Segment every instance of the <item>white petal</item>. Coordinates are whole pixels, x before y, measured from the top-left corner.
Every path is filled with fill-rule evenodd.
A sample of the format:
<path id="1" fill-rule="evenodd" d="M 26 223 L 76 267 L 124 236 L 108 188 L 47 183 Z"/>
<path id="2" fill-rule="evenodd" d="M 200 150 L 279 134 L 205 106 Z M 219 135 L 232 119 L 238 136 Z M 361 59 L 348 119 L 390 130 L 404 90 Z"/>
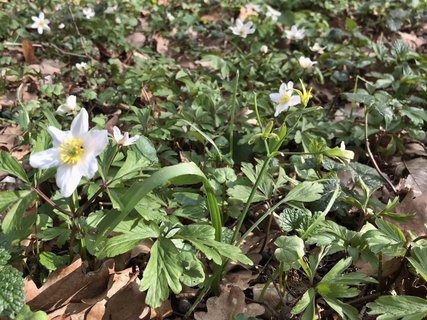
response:
<path id="1" fill-rule="evenodd" d="M 36 25 L 38 23 L 39 19 L 40 18 L 34 16 L 30 18 L 35 22 Z"/>
<path id="2" fill-rule="evenodd" d="M 39 14 L 39 18 L 40 20 L 44 20 L 44 16 L 45 16 L 43 12 L 40 12 Z"/>
<path id="3" fill-rule="evenodd" d="M 287 85 L 284 83 L 282 83 L 279 89 L 279 93 L 281 94 L 286 92 L 287 90 Z"/>
<path id="4" fill-rule="evenodd" d="M 294 83 L 291 81 L 289 81 L 287 85 L 287 89 L 292 91 L 293 89 Z"/>
<path id="5" fill-rule="evenodd" d="M 116 143 L 118 143 L 123 139 L 123 135 L 121 133 L 120 129 L 116 126 L 114 126 L 113 129 L 113 136 Z"/>
<path id="6" fill-rule="evenodd" d="M 75 138 L 79 138 L 83 135 L 88 132 L 89 123 L 87 111 L 83 108 L 82 108 L 80 112 L 74 119 L 72 122 L 71 127 L 71 131 L 73 135 Z"/>
<path id="7" fill-rule="evenodd" d="M 78 167 L 74 165 L 64 165 L 59 167 L 58 168 L 56 178 L 56 182 L 57 186 L 61 189 L 61 194 L 63 197 L 67 197 L 71 196 L 74 191 L 77 187 L 82 177 L 82 175 L 78 169 Z"/>
<path id="8" fill-rule="evenodd" d="M 55 127 L 51 126 L 49 126 L 48 129 L 48 131 L 51 136 L 53 140 L 53 145 L 54 147 L 58 147 L 63 141 L 70 138 L 71 136 L 71 135 L 70 131 L 63 131 Z"/>
<path id="9" fill-rule="evenodd" d="M 99 155 L 107 146 L 108 144 L 108 132 L 105 130 L 92 130 L 81 136 L 81 137 L 83 141 L 85 150 L 85 153 L 92 154 L 95 156 Z"/>
<path id="10" fill-rule="evenodd" d="M 288 109 L 290 107 L 286 104 L 280 104 L 276 106 L 276 110 L 274 116 L 276 117 L 282 112 Z"/>
<path id="11" fill-rule="evenodd" d="M 69 113 L 73 111 L 74 110 L 70 108 L 67 104 L 62 104 L 64 105 L 60 105 L 57 109 L 56 112 L 59 113 Z"/>
<path id="12" fill-rule="evenodd" d="M 38 28 L 38 22 L 34 22 L 31 26 L 31 28 Z"/>
<path id="13" fill-rule="evenodd" d="M 292 95 L 290 99 L 287 104 L 288 106 L 292 106 L 297 105 L 301 103 L 301 99 L 299 95 Z"/>
<path id="14" fill-rule="evenodd" d="M 75 95 L 71 95 L 67 97 L 66 102 L 66 103 L 70 108 L 75 109 L 77 105 L 76 101 L 76 97 Z"/>
<path id="15" fill-rule="evenodd" d="M 243 22 L 239 19 L 237 19 L 236 22 L 236 26 L 240 28 L 243 26 Z"/>
<path id="16" fill-rule="evenodd" d="M 89 155 L 84 158 L 76 165 L 79 172 L 82 175 L 89 179 L 90 179 L 94 176 L 98 169 L 98 164 L 95 156 L 93 155 Z"/>
<path id="17" fill-rule="evenodd" d="M 43 34 L 43 27 L 42 26 L 38 26 L 37 29 L 37 30 L 39 34 Z"/>
<path id="18" fill-rule="evenodd" d="M 135 136 L 128 139 L 124 144 L 124 146 L 128 146 L 134 144 L 140 137 L 140 135 L 135 135 Z"/>
<path id="19" fill-rule="evenodd" d="M 275 103 L 279 103 L 278 102 L 280 98 L 280 93 L 272 93 L 274 94 L 270 94 L 269 96 L 271 100 Z"/>
<path id="20" fill-rule="evenodd" d="M 29 161 L 31 166 L 35 168 L 45 169 L 56 166 L 59 164 L 59 152 L 57 148 L 52 148 L 30 155 Z"/>

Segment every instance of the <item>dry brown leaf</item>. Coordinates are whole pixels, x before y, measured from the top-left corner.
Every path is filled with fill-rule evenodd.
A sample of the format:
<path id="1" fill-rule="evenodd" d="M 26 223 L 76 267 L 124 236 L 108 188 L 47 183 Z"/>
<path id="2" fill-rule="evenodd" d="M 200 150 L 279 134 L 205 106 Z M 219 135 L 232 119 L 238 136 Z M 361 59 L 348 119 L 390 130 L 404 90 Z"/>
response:
<path id="1" fill-rule="evenodd" d="M 427 192 L 427 159 L 421 157 L 413 159 L 407 161 L 403 161 L 410 174 L 408 176 L 406 180 L 406 185 L 411 186 L 415 197 Z"/>
<path id="2" fill-rule="evenodd" d="M 196 320 L 227 320 L 232 319 L 236 314 L 242 313 L 248 316 L 256 317 L 263 314 L 265 311 L 264 307 L 256 303 L 246 304 L 245 300 L 245 296 L 242 290 L 236 286 L 226 286 L 221 288 L 221 292 L 219 297 L 212 297 L 207 300 L 207 312 L 196 312 L 194 316 Z"/>
<path id="3" fill-rule="evenodd" d="M 412 220 L 400 226 L 402 230 L 409 230 L 415 233 L 419 236 L 423 236 L 427 234 L 427 231 L 424 225 L 427 221 L 427 192 L 423 192 L 420 196 L 416 197 L 413 191 L 410 191 L 405 197 L 401 203 L 396 207 L 396 212 L 404 214 L 416 213 Z"/>
<path id="4" fill-rule="evenodd" d="M 108 260 L 104 262 L 99 270 L 93 272 L 85 273 L 83 268 L 81 259 L 77 259 L 70 265 L 59 269 L 52 273 L 46 282 L 38 291 L 37 295 L 30 300 L 25 293 L 27 304 L 34 310 L 53 311 L 71 303 L 80 303 L 84 300 L 93 299 L 97 297 L 103 298 L 109 287 L 110 280 L 113 276 L 114 264 L 114 260 Z"/>
<path id="5" fill-rule="evenodd" d="M 129 35 L 125 38 L 127 42 L 133 45 L 138 48 L 140 48 L 144 46 L 146 40 L 146 36 L 143 33 L 139 32 L 135 32 Z"/>
<path id="6" fill-rule="evenodd" d="M 61 73 L 61 67 L 64 65 L 58 60 L 45 59 L 40 63 L 42 64 L 32 64 L 29 66 L 35 70 L 35 71 L 39 72 L 43 75 L 51 75 L 56 73 L 59 74 Z"/>
<path id="7" fill-rule="evenodd" d="M 156 44 L 156 50 L 158 53 L 166 55 L 168 53 L 169 49 L 169 45 L 170 41 L 159 34 L 155 34 L 153 38 L 155 40 Z"/>
<path id="8" fill-rule="evenodd" d="M 10 125 L 11 126 L 7 126 L 0 129 L 0 149 L 7 151 L 11 151 L 17 142 L 22 133 L 19 127 Z"/>
<path id="9" fill-rule="evenodd" d="M 24 39 L 22 42 L 22 50 L 26 64 L 35 64 L 37 60 L 35 56 L 34 49 L 32 43 L 29 39 Z"/>
<path id="10" fill-rule="evenodd" d="M 215 11 L 208 14 L 204 15 L 200 17 L 201 21 L 206 24 L 206 23 L 211 22 L 219 21 L 223 19 L 221 12 L 217 11 Z"/>
<path id="11" fill-rule="evenodd" d="M 151 312 L 150 319 L 153 319 L 160 320 L 172 315 L 173 314 L 173 310 L 171 306 L 171 304 L 169 300 L 167 300 L 163 302 L 160 307 L 153 309 L 151 309 Z"/>
<path id="12" fill-rule="evenodd" d="M 254 16 L 258 16 L 258 13 L 254 10 L 245 6 L 242 6 L 240 9 L 239 19 L 243 21 L 245 21 L 247 17 Z"/>
<path id="13" fill-rule="evenodd" d="M 4 96 L 0 96 L 0 110 L 2 110 L 4 108 L 10 108 L 14 106 L 15 104 L 16 97 L 16 93 L 9 91 L 7 91 Z"/>
<path id="14" fill-rule="evenodd" d="M 246 290 L 250 287 L 249 282 L 255 279 L 259 276 L 256 274 L 251 274 L 253 273 L 249 270 L 239 270 L 241 271 L 227 273 L 224 277 L 222 281 L 223 284 L 225 285 L 229 284 L 234 285 L 238 287 L 242 290 Z"/>
<path id="15" fill-rule="evenodd" d="M 401 258 L 383 256 L 382 261 L 382 276 L 387 277 L 398 271 L 402 265 L 398 262 L 401 262 Z M 378 268 L 374 266 L 370 263 L 361 258 L 359 258 L 354 264 L 358 271 L 362 272 L 367 275 L 372 276 L 378 276 Z"/>
<path id="16" fill-rule="evenodd" d="M 410 47 L 416 49 L 426 44 L 427 44 L 427 39 L 420 37 L 419 37 L 413 33 L 399 32 L 398 33 L 400 36 L 402 41 Z"/>

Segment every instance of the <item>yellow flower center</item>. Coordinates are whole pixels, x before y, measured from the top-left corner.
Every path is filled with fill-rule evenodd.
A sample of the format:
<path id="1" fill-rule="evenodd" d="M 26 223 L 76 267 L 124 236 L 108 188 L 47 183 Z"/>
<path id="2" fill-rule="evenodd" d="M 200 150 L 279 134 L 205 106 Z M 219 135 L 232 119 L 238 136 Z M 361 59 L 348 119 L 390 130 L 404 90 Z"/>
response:
<path id="1" fill-rule="evenodd" d="M 81 157 L 84 153 L 84 149 L 83 142 L 81 139 L 77 138 L 71 138 L 66 140 L 58 147 L 59 151 L 60 161 L 65 164 L 75 164 L 79 162 Z"/>
<path id="2" fill-rule="evenodd" d="M 39 20 L 38 23 L 39 28 L 40 27 L 44 27 L 45 23 L 45 21 L 43 20 Z"/>
<path id="3" fill-rule="evenodd" d="M 279 102 L 281 104 L 285 104 L 289 102 L 290 98 L 290 96 L 286 93 L 284 93 L 280 95 Z"/>

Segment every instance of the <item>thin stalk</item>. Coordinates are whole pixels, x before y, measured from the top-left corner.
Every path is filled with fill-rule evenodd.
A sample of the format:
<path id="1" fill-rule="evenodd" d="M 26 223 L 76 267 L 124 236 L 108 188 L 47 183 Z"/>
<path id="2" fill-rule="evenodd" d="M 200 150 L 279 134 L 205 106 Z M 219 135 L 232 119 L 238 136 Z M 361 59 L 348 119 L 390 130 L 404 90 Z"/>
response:
<path id="1" fill-rule="evenodd" d="M 257 96 L 255 92 L 254 93 L 254 105 L 257 121 L 262 133 L 264 132 L 264 127 L 263 127 L 259 112 L 257 102 Z M 270 153 L 269 145 L 266 139 L 262 139 L 264 140 L 264 144 L 267 152 L 267 154 L 271 154 Z"/>
<path id="2" fill-rule="evenodd" d="M 365 115 L 364 119 L 365 125 L 365 142 L 366 148 L 368 155 L 374 166 L 377 172 L 390 187 L 394 193 L 394 194 L 398 194 L 396 189 L 392 183 L 388 178 L 380 169 L 374 157 L 370 148 L 370 144 L 368 136 L 368 119 L 369 111 L 367 107 L 365 105 Z"/>
<path id="3" fill-rule="evenodd" d="M 230 158 L 233 159 L 234 153 L 234 126 L 236 110 L 236 98 L 239 81 L 239 72 L 237 69 L 235 80 L 235 85 L 233 90 L 232 105 L 231 113 L 230 117 L 229 134 L 229 139 L 230 149 L 229 147 L 230 153 Z"/>
<path id="4" fill-rule="evenodd" d="M 72 217 L 73 214 L 70 211 L 66 210 L 59 206 L 42 192 L 41 190 L 36 187 L 35 186 L 32 190 L 35 192 L 50 205 L 55 209 L 71 217 Z"/>

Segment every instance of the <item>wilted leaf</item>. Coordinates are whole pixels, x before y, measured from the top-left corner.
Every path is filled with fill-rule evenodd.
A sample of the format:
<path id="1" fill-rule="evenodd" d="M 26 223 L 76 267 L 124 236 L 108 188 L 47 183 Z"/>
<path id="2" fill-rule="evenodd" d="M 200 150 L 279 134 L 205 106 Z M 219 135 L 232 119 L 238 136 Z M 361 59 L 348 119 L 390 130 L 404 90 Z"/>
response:
<path id="1" fill-rule="evenodd" d="M 258 304 L 253 303 L 251 304 L 246 304 L 245 300 L 245 296 L 242 290 L 236 286 L 227 286 L 222 288 L 219 297 L 212 297 L 207 300 L 207 312 L 196 312 L 194 316 L 196 320 L 229 320 L 233 318 L 233 316 L 243 313 L 245 315 L 255 317 L 264 314 L 264 307 Z"/>

